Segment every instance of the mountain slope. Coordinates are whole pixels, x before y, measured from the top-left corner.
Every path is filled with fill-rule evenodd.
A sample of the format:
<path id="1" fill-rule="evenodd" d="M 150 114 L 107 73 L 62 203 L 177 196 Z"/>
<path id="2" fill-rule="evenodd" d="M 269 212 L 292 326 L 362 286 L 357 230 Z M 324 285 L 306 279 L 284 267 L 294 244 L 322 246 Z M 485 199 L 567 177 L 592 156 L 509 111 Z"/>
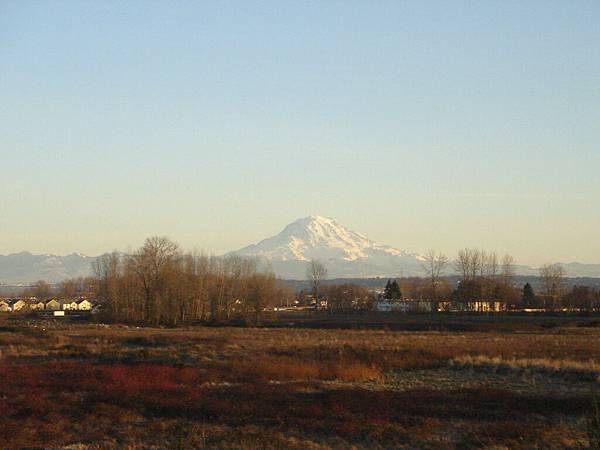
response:
<path id="1" fill-rule="evenodd" d="M 359 277 L 417 275 L 422 273 L 421 256 L 388 246 L 377 244 L 361 234 L 348 229 L 334 219 L 318 216 L 310 216 L 298 220 L 288 225 L 277 235 L 234 252 L 240 255 L 257 257 L 269 263 L 277 275 L 284 278 L 300 279 L 305 277 L 306 262 L 313 258 L 325 263 L 330 277 Z"/>

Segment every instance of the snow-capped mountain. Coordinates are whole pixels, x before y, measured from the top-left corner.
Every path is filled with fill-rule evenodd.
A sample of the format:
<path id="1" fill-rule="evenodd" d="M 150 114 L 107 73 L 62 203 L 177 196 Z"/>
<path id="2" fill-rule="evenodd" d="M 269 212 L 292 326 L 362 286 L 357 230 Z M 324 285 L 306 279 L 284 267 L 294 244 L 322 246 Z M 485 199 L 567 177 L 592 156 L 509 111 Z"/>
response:
<path id="1" fill-rule="evenodd" d="M 329 278 L 359 278 L 413 276 L 423 276 L 422 256 L 385 245 L 377 244 L 358 232 L 352 231 L 333 219 L 319 216 L 309 216 L 295 221 L 287 226 L 277 235 L 231 253 L 240 255 L 257 257 L 279 277 L 287 279 L 305 279 L 307 262 L 313 259 L 318 259 L 326 266 Z M 92 264 L 97 258 L 75 253 L 64 256 L 48 254 L 37 255 L 25 251 L 6 255 L 0 255 L 0 285 L 19 284 L 27 284 L 41 279 L 53 283 L 66 279 L 92 275 Z M 600 277 L 600 264 L 584 264 L 573 262 L 564 265 L 568 277 Z M 517 275 L 536 276 L 540 273 L 538 268 L 521 265 L 515 267 Z M 453 263 L 449 263 L 447 274 L 453 274 Z"/>
<path id="2" fill-rule="evenodd" d="M 79 253 L 74 253 L 69 255 L 63 256 L 48 254 L 35 255 L 28 252 L 22 252 L 6 255 L 0 255 L 0 283 L 28 283 L 39 280 L 44 280 L 50 282 L 57 282 L 69 278 L 83 277 L 91 275 L 92 271 L 92 263 L 96 258 L 83 255 Z"/>
<path id="3" fill-rule="evenodd" d="M 299 219 L 288 225 L 277 235 L 232 253 L 247 256 L 254 256 L 268 263 L 277 275 L 284 278 L 301 279 L 305 277 L 306 262 L 312 259 L 318 259 L 326 266 L 330 277 L 359 277 L 417 275 L 422 274 L 422 258 L 418 255 L 384 245 L 377 244 L 361 234 L 351 230 L 333 219 L 319 216 L 311 216 Z"/>

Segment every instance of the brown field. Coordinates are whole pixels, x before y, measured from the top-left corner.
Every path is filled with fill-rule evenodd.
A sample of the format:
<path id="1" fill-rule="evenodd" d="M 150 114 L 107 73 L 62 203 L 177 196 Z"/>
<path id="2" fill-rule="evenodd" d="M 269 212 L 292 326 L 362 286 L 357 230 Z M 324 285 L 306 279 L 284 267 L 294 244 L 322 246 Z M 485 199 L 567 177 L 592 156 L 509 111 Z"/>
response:
<path id="1" fill-rule="evenodd" d="M 391 331 L 387 329 L 356 329 L 200 327 L 184 329 L 158 329 L 90 324 L 70 325 L 45 322 L 0 322 L 0 448 L 138 449 L 145 448 L 315 449 L 382 448 L 438 449 L 459 448 L 589 448 L 596 445 L 599 427 L 591 410 L 600 367 L 600 331 L 592 320 L 582 324 L 559 320 L 551 326 L 524 321 L 482 323 L 465 331 Z M 455 329 L 459 319 L 448 319 L 449 328 Z M 412 328 L 416 320 L 404 319 Z"/>

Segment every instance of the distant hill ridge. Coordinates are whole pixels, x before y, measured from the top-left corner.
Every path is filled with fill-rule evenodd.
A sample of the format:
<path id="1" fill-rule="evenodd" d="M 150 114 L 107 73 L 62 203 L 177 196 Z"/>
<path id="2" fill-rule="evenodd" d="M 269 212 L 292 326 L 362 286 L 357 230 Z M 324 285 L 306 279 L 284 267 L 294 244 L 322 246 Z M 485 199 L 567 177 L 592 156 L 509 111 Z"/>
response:
<path id="1" fill-rule="evenodd" d="M 7 255 L 0 255 L 0 283 L 8 284 L 23 283 L 28 283 L 39 280 L 44 280 L 53 283 L 69 278 L 83 277 L 91 275 L 92 271 L 92 263 L 97 258 L 88 256 L 78 253 L 74 253 L 64 256 L 49 254 L 44 254 L 36 255 L 26 251 Z"/>
<path id="2" fill-rule="evenodd" d="M 351 230 L 334 219 L 321 216 L 308 216 L 294 221 L 283 228 L 279 234 L 230 253 L 239 255 L 256 257 L 275 272 L 280 278 L 300 280 L 305 278 L 306 262 L 313 258 L 321 260 L 327 268 L 329 278 L 357 278 L 419 276 L 424 274 L 422 265 L 423 255 L 376 243 L 360 233 Z M 7 284 L 30 283 L 41 279 L 54 283 L 64 279 L 92 275 L 91 265 L 96 258 L 77 253 L 64 256 L 49 254 L 36 255 L 28 252 L 21 252 L 7 255 L 0 255 L 0 283 Z M 584 264 L 572 262 L 563 265 L 569 277 L 600 277 L 600 264 Z M 516 271 L 519 275 L 530 276 L 538 276 L 538 269 L 518 264 Z M 448 272 L 452 272 L 451 264 Z"/>

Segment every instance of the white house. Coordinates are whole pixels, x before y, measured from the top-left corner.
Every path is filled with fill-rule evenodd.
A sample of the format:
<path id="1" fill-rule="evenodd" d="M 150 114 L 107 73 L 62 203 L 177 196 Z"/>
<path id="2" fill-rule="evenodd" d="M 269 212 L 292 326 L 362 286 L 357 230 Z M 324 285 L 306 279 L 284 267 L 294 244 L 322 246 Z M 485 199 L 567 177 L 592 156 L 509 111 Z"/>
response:
<path id="1" fill-rule="evenodd" d="M 393 308 L 393 303 L 391 300 L 383 299 L 382 300 L 378 300 L 375 304 L 375 310 L 381 312 L 391 312 Z"/>
<path id="2" fill-rule="evenodd" d="M 479 301 L 469 302 L 469 309 L 473 311 L 484 312 L 499 312 L 507 310 L 507 306 L 506 302 L 481 300 Z"/>
<path id="3" fill-rule="evenodd" d="M 82 299 L 84 300 L 79 301 L 77 310 L 89 311 L 91 310 L 93 306 L 91 302 L 86 299 Z"/>
<path id="4" fill-rule="evenodd" d="M 380 299 L 375 304 L 375 310 L 381 312 L 400 312 L 404 313 L 425 312 L 432 312 L 432 302 L 425 300 L 398 300 Z"/>
<path id="5" fill-rule="evenodd" d="M 62 308 L 64 310 L 76 310 L 78 309 L 78 305 L 76 301 L 67 301 L 63 303 Z"/>

